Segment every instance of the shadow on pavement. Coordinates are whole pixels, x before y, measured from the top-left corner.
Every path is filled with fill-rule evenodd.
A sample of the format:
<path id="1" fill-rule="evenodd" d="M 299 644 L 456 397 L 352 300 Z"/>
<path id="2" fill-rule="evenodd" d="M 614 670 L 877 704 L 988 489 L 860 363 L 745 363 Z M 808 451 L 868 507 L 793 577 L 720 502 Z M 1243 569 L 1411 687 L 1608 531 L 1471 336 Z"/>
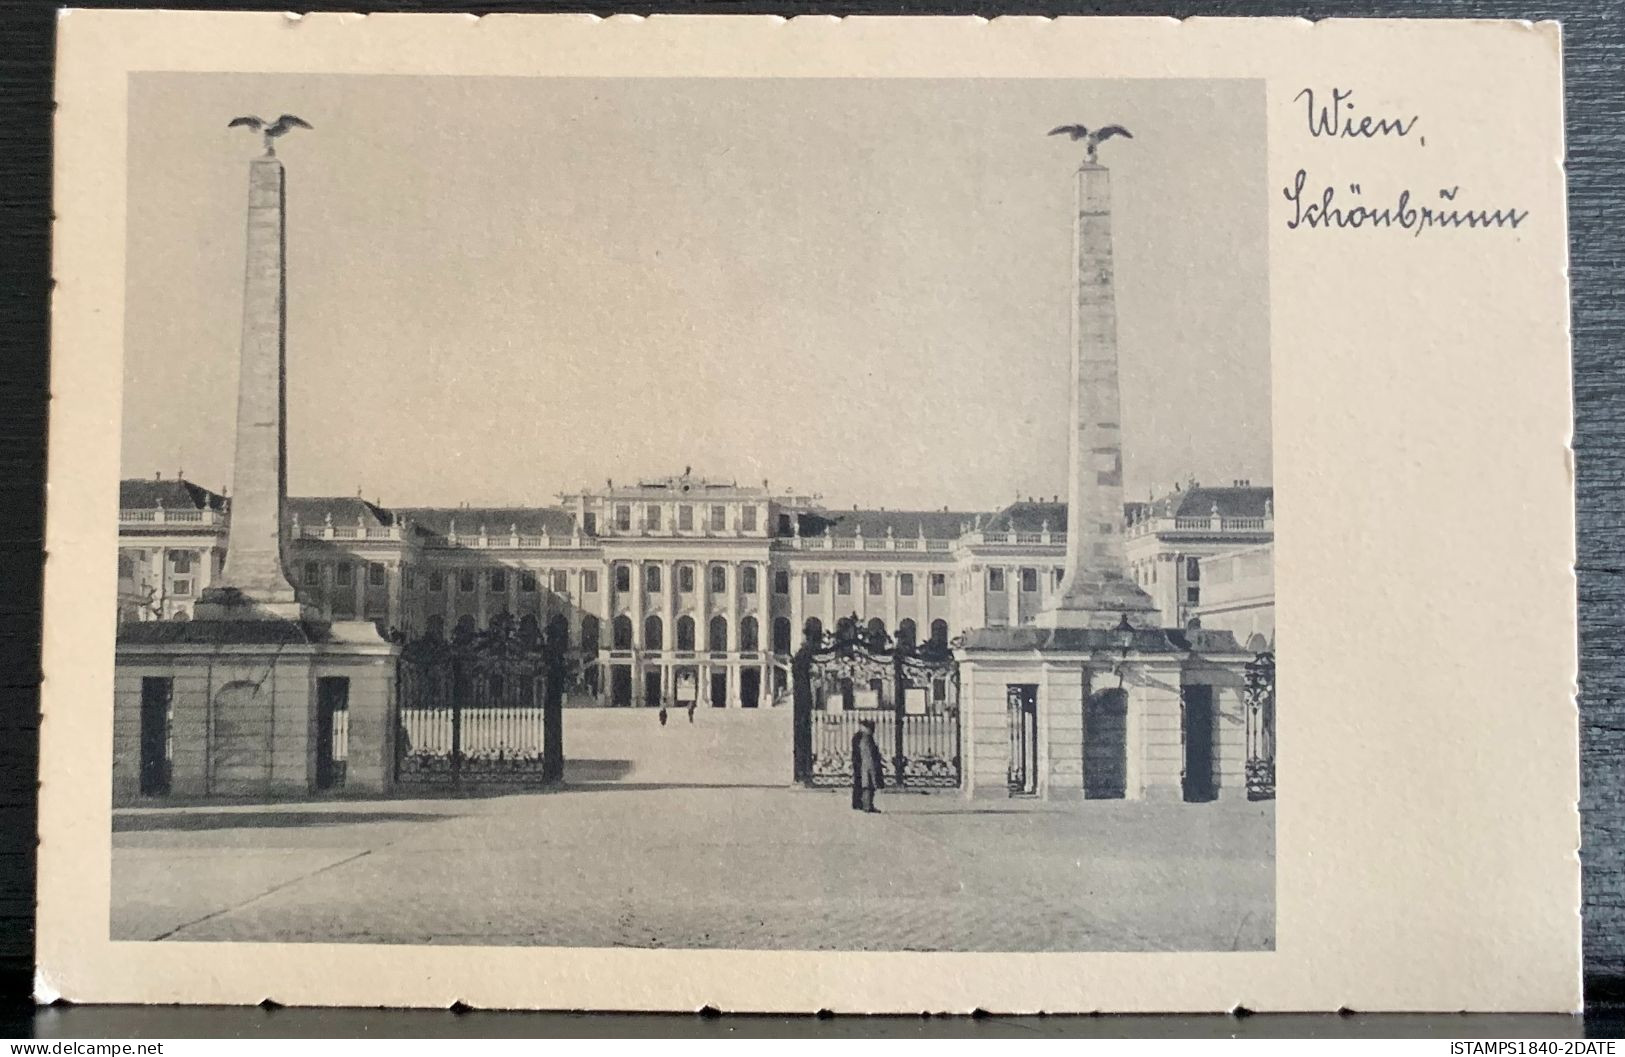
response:
<path id="1" fill-rule="evenodd" d="M 625 759 L 585 759 L 567 758 L 565 764 L 564 779 L 566 783 L 599 782 L 614 781 L 626 776 L 632 770 L 633 761 Z"/>
<path id="2" fill-rule="evenodd" d="M 596 792 L 619 791 L 640 791 L 693 789 L 782 790 L 790 788 L 787 784 L 717 783 L 586 781 L 571 780 L 567 775 L 567 781 L 558 789 L 563 792 L 580 791 Z"/>
<path id="3" fill-rule="evenodd" d="M 439 821 L 454 817 L 447 814 L 380 810 L 350 811 L 294 811 L 269 809 L 261 811 L 170 812 L 133 815 L 114 814 L 112 828 L 114 832 L 159 831 L 191 831 L 225 829 L 273 828 L 299 828 L 383 822 Z"/>

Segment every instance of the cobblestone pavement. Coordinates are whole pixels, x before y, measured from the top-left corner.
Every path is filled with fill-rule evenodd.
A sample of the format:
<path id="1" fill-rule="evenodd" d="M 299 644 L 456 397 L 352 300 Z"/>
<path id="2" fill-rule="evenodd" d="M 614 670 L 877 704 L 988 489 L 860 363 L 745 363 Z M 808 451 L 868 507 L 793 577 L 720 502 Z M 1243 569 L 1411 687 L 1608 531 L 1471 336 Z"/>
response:
<path id="1" fill-rule="evenodd" d="M 1023 951 L 1270 949 L 1274 941 L 1273 805 L 1239 803 L 1149 805 L 1123 802 L 968 801 L 954 795 L 886 793 L 878 816 L 853 813 L 844 794 L 786 788 L 686 786 L 631 782 L 491 797 L 120 809 L 114 817 L 112 937 L 150 939 L 798 949 Z"/>

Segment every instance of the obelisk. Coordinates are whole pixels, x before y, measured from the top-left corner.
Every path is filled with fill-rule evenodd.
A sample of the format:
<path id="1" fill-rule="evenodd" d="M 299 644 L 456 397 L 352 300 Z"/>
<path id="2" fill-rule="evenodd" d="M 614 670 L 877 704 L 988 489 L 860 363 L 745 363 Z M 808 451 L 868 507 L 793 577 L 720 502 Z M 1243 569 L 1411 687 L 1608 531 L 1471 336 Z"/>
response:
<path id="1" fill-rule="evenodd" d="M 1124 534 L 1120 384 L 1116 329 L 1109 170 L 1095 161 L 1093 140 L 1089 158 L 1077 170 L 1075 188 L 1069 495 L 1066 566 L 1062 583 L 1052 602 L 1033 619 L 1040 627 L 1116 628 L 1125 617 L 1137 627 L 1154 622 L 1155 602 L 1129 577 Z"/>
<path id="2" fill-rule="evenodd" d="M 283 520 L 286 495 L 285 449 L 286 371 L 285 176 L 283 164 L 270 151 L 250 162 L 247 212 L 245 274 L 233 484 L 226 555 L 221 576 L 199 599 L 197 619 L 302 619 L 313 615 L 298 599 L 285 566 Z"/>

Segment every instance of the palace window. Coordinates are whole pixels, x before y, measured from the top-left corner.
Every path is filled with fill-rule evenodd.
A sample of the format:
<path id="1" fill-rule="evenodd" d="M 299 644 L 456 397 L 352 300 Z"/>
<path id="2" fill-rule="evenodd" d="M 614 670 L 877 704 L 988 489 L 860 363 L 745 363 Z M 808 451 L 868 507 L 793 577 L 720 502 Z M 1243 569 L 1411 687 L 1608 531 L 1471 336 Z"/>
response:
<path id="1" fill-rule="evenodd" d="M 659 593 L 662 589 L 661 567 L 656 565 L 647 565 L 644 570 L 645 574 L 645 589 L 651 593 Z"/>
<path id="2" fill-rule="evenodd" d="M 528 593 L 534 593 L 537 589 L 538 584 L 536 574 L 530 571 L 522 571 L 519 576 L 519 588 L 521 592 Z"/>
<path id="3" fill-rule="evenodd" d="M 598 590 L 598 574 L 596 570 L 587 570 L 582 573 L 582 593 L 596 593 Z"/>
<path id="4" fill-rule="evenodd" d="M 691 531 L 693 528 L 693 507 L 689 505 L 679 505 L 677 512 L 677 526 L 680 531 Z"/>
<path id="5" fill-rule="evenodd" d="M 946 596 L 946 574 L 942 573 L 932 573 L 930 576 L 930 590 L 933 597 L 942 597 Z"/>
<path id="6" fill-rule="evenodd" d="M 740 623 L 740 640 L 739 647 L 741 651 L 753 652 L 759 648 L 758 639 L 758 624 L 754 616 L 745 616 Z"/>
<path id="7" fill-rule="evenodd" d="M 836 584 L 836 593 L 839 595 L 851 595 L 851 574 L 846 572 L 839 572 L 835 574 Z"/>
<path id="8" fill-rule="evenodd" d="M 687 564 L 678 566 L 678 590 L 682 593 L 691 593 L 694 589 L 694 567 Z"/>
<path id="9" fill-rule="evenodd" d="M 872 572 L 867 574 L 867 593 L 871 596 L 879 596 L 883 594 L 883 580 L 882 573 Z"/>
<path id="10" fill-rule="evenodd" d="M 551 577 L 551 588 L 553 593 L 560 595 L 565 595 L 568 591 L 568 582 L 567 573 L 563 570 L 553 570 Z"/>
<path id="11" fill-rule="evenodd" d="M 1191 586 L 1187 588 L 1187 604 L 1194 605 L 1200 604 L 1200 588 L 1196 586 Z"/>
<path id="12" fill-rule="evenodd" d="M 727 509 L 725 505 L 711 505 L 710 510 L 710 529 L 717 532 L 726 531 Z"/>
<path id="13" fill-rule="evenodd" d="M 1005 573 L 1003 567 L 989 567 L 987 575 L 987 591 L 1000 594 L 1006 590 Z"/>
<path id="14" fill-rule="evenodd" d="M 1200 580 L 1200 560 L 1194 556 L 1186 560 L 1186 578 L 1188 581 L 1195 582 Z"/>
<path id="15" fill-rule="evenodd" d="M 755 532 L 757 527 L 757 508 L 752 505 L 748 505 L 741 508 L 742 520 L 742 527 L 745 532 Z"/>
<path id="16" fill-rule="evenodd" d="M 335 583 L 339 586 L 348 586 L 353 585 L 354 573 L 354 568 L 349 562 L 343 562 L 338 564 L 335 568 Z"/>
<path id="17" fill-rule="evenodd" d="M 429 573 L 429 590 L 433 593 L 439 593 L 445 590 L 445 577 L 442 571 L 436 570 Z M 307 578 L 310 576 L 315 563 L 308 563 L 307 568 Z M 315 582 L 315 581 L 307 579 L 307 582 Z"/>
<path id="18" fill-rule="evenodd" d="M 599 618 L 595 615 L 587 614 L 582 617 L 580 646 L 583 650 L 596 651 L 599 647 L 601 640 L 601 626 Z"/>
<path id="19" fill-rule="evenodd" d="M 472 571 L 461 571 L 458 575 L 458 588 L 461 593 L 472 593 L 476 590 L 475 575 Z"/>
<path id="20" fill-rule="evenodd" d="M 757 571 L 755 567 L 747 565 L 741 569 L 740 580 L 742 594 L 752 595 L 757 592 Z"/>
<path id="21" fill-rule="evenodd" d="M 615 526 L 618 531 L 627 532 L 631 531 L 631 505 L 622 504 L 615 507 Z"/>
<path id="22" fill-rule="evenodd" d="M 615 580 L 614 582 L 615 590 L 622 593 L 629 592 L 631 588 L 631 571 L 628 565 L 621 564 L 615 566 L 614 573 Z"/>
<path id="23" fill-rule="evenodd" d="M 779 617 L 774 619 L 773 628 L 773 649 L 776 654 L 789 654 L 792 650 L 792 629 L 790 619 L 783 617 Z"/>
<path id="24" fill-rule="evenodd" d="M 592 536 L 596 535 L 597 529 L 597 521 L 595 512 L 584 512 L 582 527 L 584 535 Z"/>
<path id="25" fill-rule="evenodd" d="M 795 535 L 792 517 L 789 513 L 780 513 L 777 518 L 778 528 L 778 535 L 782 537 L 789 537 Z"/>
<path id="26" fill-rule="evenodd" d="M 318 562 L 312 561 L 307 561 L 304 565 L 303 574 L 303 578 L 305 586 L 316 586 L 320 584 L 321 580 L 321 568 Z"/>
<path id="27" fill-rule="evenodd" d="M 898 588 L 900 596 L 913 596 L 914 592 L 914 575 L 911 573 L 898 573 Z"/>
<path id="28" fill-rule="evenodd" d="M 710 583 L 710 589 L 712 593 L 724 593 L 727 588 L 727 575 L 726 568 L 721 565 L 713 565 L 710 569 L 709 575 Z"/>
<path id="29" fill-rule="evenodd" d="M 930 640 L 932 645 L 940 649 L 946 647 L 948 643 L 948 625 L 945 620 L 939 619 L 933 621 L 931 625 L 931 635 Z"/>
<path id="30" fill-rule="evenodd" d="M 692 651 L 696 648 L 695 623 L 692 617 L 686 614 L 679 617 L 676 624 L 676 649 L 680 651 Z"/>
<path id="31" fill-rule="evenodd" d="M 811 595 L 816 595 L 820 593 L 821 587 L 821 575 L 816 572 L 808 572 L 804 574 L 804 589 L 806 594 Z"/>
<path id="32" fill-rule="evenodd" d="M 367 578 L 369 586 L 381 587 L 386 585 L 386 575 L 385 566 L 381 563 L 369 562 L 367 568 Z"/>
<path id="33" fill-rule="evenodd" d="M 409 591 L 415 589 L 416 585 L 416 580 L 415 569 L 409 566 L 402 568 L 402 584 L 404 589 Z"/>
<path id="34" fill-rule="evenodd" d="M 185 551 L 172 552 L 171 564 L 173 572 L 177 574 L 189 574 L 191 570 L 192 556 L 191 552 Z"/>
<path id="35" fill-rule="evenodd" d="M 507 577 L 504 570 L 491 570 L 489 582 L 491 591 L 495 593 L 505 593 L 507 589 Z"/>
<path id="36" fill-rule="evenodd" d="M 787 595 L 790 590 L 790 575 L 788 571 L 784 570 L 777 570 L 774 574 L 774 593 L 778 595 Z"/>
<path id="37" fill-rule="evenodd" d="M 177 579 L 173 581 L 173 594 L 181 596 L 191 595 L 191 583 L 190 579 Z"/>
<path id="38" fill-rule="evenodd" d="M 708 625 L 708 649 L 714 652 L 722 652 L 727 650 L 727 619 L 720 614 L 712 617 Z"/>
<path id="39" fill-rule="evenodd" d="M 1020 590 L 1027 593 L 1035 593 L 1039 590 L 1038 577 L 1038 570 L 1034 568 L 1021 568 L 1020 573 Z"/>

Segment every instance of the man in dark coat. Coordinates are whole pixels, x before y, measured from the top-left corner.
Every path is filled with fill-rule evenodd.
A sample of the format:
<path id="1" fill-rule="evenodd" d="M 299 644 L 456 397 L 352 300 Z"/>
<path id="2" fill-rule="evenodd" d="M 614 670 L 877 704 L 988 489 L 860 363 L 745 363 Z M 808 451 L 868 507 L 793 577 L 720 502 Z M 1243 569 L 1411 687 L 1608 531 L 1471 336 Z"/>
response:
<path id="1" fill-rule="evenodd" d="M 870 813 L 879 813 L 874 804 L 876 790 L 883 784 L 883 775 L 881 755 L 875 738 L 873 721 L 865 720 L 860 723 L 858 733 L 854 736 L 852 758 L 853 764 L 854 808 Z"/>

